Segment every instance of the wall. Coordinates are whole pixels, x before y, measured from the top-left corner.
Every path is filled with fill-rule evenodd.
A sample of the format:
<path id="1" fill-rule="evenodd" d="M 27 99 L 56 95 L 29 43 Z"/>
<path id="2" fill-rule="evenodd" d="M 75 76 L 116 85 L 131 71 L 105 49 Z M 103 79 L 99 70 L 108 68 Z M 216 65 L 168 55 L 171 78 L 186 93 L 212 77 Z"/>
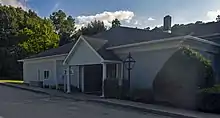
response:
<path id="1" fill-rule="evenodd" d="M 161 68 L 163 65 L 175 51 L 175 49 L 165 49 L 163 50 L 148 51 L 138 52 L 132 52 L 131 54 L 134 59 L 136 62 L 131 72 L 131 88 L 152 88 L 152 84 L 155 77 L 157 73 Z M 119 55 L 121 59 L 125 59 L 127 55 L 127 53 L 125 53 Z M 126 67 L 124 70 L 124 78 L 127 78 L 128 74 L 127 73 Z"/>
<path id="2" fill-rule="evenodd" d="M 81 40 L 77 46 L 72 54 L 71 54 L 69 59 L 68 62 L 69 65 L 82 65 L 95 64 L 99 64 L 101 62 L 101 58 L 96 55 L 95 52 L 93 52 L 91 48 L 82 40 Z"/>
<path id="3" fill-rule="evenodd" d="M 150 88 L 152 87 L 152 83 L 159 70 L 161 69 L 164 64 L 172 55 L 179 47 L 181 45 L 179 44 L 189 46 L 192 48 L 201 52 L 205 52 L 204 55 L 209 57 L 213 62 L 214 55 L 218 54 L 218 50 L 216 47 L 206 43 L 201 42 L 194 40 L 189 39 L 187 40 L 182 40 L 184 41 L 178 40 L 168 41 L 164 42 L 149 44 L 143 44 L 138 46 L 134 46 L 125 48 L 114 49 L 114 52 L 119 55 L 119 57 L 124 61 L 130 51 L 132 55 L 132 56 L 136 61 L 134 68 L 132 69 L 131 76 L 131 87 L 134 88 Z M 124 69 L 124 78 L 127 78 L 127 71 L 128 70 Z M 214 68 L 214 62 L 213 64 L 212 62 L 213 66 Z"/>
<path id="4" fill-rule="evenodd" d="M 79 72 L 79 66 L 71 66 L 72 74 L 70 74 L 70 77 L 71 85 L 77 88 L 79 88 L 79 76 L 80 72 L 79 74 L 80 70 Z"/>
<path id="5" fill-rule="evenodd" d="M 67 69 L 67 65 L 63 65 L 63 60 L 59 60 L 57 61 L 56 62 L 56 68 L 57 72 L 56 74 L 59 84 L 63 84 L 64 80 L 62 79 L 66 79 L 66 75 L 64 74 L 64 70 Z M 79 88 L 79 83 L 78 85 L 79 81 L 79 66 L 70 66 L 70 71 L 72 70 L 72 72 L 70 72 L 70 81 L 71 85 L 75 87 Z"/>
<path id="6" fill-rule="evenodd" d="M 51 79 L 55 78 L 55 61 L 51 60 L 42 60 L 38 61 L 25 61 L 23 65 L 23 71 L 24 81 L 25 83 L 29 83 L 31 81 L 42 81 L 44 78 L 44 72 L 45 70 L 49 70 L 50 71 L 49 74 L 49 79 Z M 39 72 L 39 76 L 38 74 Z"/>
<path id="7" fill-rule="evenodd" d="M 58 81 L 58 84 L 63 84 L 64 82 L 65 77 L 66 79 L 66 75 L 64 74 L 64 70 L 68 67 L 63 65 L 63 61 L 61 60 L 57 60 L 56 63 L 56 77 Z M 62 76 L 63 76 L 63 77 L 62 78 Z"/>

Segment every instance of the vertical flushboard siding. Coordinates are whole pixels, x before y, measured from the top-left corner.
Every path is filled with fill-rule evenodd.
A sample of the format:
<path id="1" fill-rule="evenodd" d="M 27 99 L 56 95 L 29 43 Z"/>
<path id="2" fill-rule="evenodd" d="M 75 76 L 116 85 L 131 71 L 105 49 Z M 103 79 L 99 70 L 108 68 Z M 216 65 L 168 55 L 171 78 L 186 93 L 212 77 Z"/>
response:
<path id="1" fill-rule="evenodd" d="M 58 81 L 58 84 L 63 84 L 63 80 L 64 81 L 62 78 L 63 75 L 66 79 L 66 75 L 64 75 L 64 71 L 67 67 L 67 65 L 63 65 L 63 60 L 57 60 L 56 63 L 56 68 L 57 72 L 56 73 L 56 77 Z"/>
<path id="2" fill-rule="evenodd" d="M 47 61 L 49 60 L 43 60 L 39 61 L 25 61 L 23 65 L 24 82 L 27 83 L 29 83 L 31 81 L 39 81 L 38 78 L 38 70 L 40 70 L 40 81 L 42 81 L 44 77 L 44 70 L 48 70 L 50 71 L 49 78 L 50 79 L 55 79 L 54 75 L 55 75 L 54 69 L 55 67 L 54 61 L 53 60 Z"/>
<path id="3" fill-rule="evenodd" d="M 77 89 L 79 87 L 78 83 L 79 85 L 79 66 L 71 66 L 71 69 L 73 69 L 73 74 L 70 74 L 70 78 L 71 82 L 70 80 L 72 86 L 76 87 Z"/>
<path id="4" fill-rule="evenodd" d="M 100 64 L 101 60 L 100 57 L 98 57 L 84 41 L 80 41 L 78 45 L 73 53 L 71 58 L 70 59 L 68 64 L 71 65 L 79 65 L 94 64 Z"/>
<path id="5" fill-rule="evenodd" d="M 63 82 L 62 78 L 63 74 L 66 78 L 66 75 L 64 75 L 64 71 L 67 67 L 67 65 L 63 65 L 63 60 L 59 60 L 57 61 L 56 62 L 56 66 L 57 70 L 56 74 L 59 84 L 62 84 L 62 80 Z M 73 70 L 74 74 L 70 74 L 70 82 L 72 86 L 77 87 L 78 87 L 79 75 L 79 66 L 71 66 L 71 67 Z"/>
<path id="6" fill-rule="evenodd" d="M 177 49 L 162 49 L 164 50 L 147 51 L 139 52 L 135 52 L 131 53 L 136 62 L 131 72 L 131 87 L 132 89 L 141 88 L 151 88 L 152 86 L 153 81 L 155 77 L 158 72 L 162 67 L 165 62 L 169 59 L 176 50 Z M 127 54 L 119 54 L 119 57 L 124 60 L 126 58 Z M 127 71 L 125 67 L 124 74 L 124 78 L 127 78 Z"/>

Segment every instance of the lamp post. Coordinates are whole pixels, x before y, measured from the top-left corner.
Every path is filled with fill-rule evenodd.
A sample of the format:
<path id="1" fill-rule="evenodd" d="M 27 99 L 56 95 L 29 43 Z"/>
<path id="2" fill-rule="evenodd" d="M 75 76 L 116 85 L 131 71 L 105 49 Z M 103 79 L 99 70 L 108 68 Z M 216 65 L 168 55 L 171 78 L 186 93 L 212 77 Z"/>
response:
<path id="1" fill-rule="evenodd" d="M 126 68 L 128 71 L 128 80 L 129 84 L 128 85 L 130 91 L 130 79 L 131 71 L 133 68 L 136 61 L 132 58 L 130 51 L 127 57 L 124 61 L 124 64 Z"/>

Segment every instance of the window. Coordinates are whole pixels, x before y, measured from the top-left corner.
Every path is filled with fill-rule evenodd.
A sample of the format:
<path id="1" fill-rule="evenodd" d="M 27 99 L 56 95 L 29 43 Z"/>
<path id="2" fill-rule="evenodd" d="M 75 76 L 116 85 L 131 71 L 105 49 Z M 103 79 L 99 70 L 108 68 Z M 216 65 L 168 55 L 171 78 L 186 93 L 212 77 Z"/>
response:
<path id="1" fill-rule="evenodd" d="M 107 78 L 116 78 L 116 69 L 117 71 L 116 66 L 117 68 L 116 64 L 107 64 Z"/>
<path id="2" fill-rule="evenodd" d="M 44 72 L 44 79 L 48 79 L 49 77 L 49 72 L 50 71 L 46 70 Z"/>

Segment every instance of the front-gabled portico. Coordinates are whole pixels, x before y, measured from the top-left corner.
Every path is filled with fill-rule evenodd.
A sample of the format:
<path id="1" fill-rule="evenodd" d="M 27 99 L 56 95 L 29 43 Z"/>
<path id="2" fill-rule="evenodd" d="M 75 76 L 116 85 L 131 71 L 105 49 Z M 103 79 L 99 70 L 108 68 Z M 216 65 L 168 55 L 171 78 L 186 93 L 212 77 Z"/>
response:
<path id="1" fill-rule="evenodd" d="M 105 55 L 102 55 L 103 51 L 106 49 L 102 47 L 108 42 L 106 40 L 91 38 L 81 36 L 71 50 L 66 58 L 63 63 L 64 65 L 68 65 L 67 68 L 67 92 L 70 92 L 70 81 L 77 80 L 74 82 L 78 82 L 78 86 L 77 86 L 81 91 L 89 93 L 99 93 L 103 95 L 104 95 L 104 80 L 108 78 L 121 78 L 121 75 L 122 63 L 112 52 L 104 53 L 109 55 L 107 59 Z M 73 74 L 77 74 L 79 75 L 77 76 L 73 76 L 76 78 L 71 78 L 70 73 L 71 72 L 72 72 L 71 68 L 74 66 L 79 68 L 79 69 L 78 73 L 73 72 L 75 73 Z"/>

